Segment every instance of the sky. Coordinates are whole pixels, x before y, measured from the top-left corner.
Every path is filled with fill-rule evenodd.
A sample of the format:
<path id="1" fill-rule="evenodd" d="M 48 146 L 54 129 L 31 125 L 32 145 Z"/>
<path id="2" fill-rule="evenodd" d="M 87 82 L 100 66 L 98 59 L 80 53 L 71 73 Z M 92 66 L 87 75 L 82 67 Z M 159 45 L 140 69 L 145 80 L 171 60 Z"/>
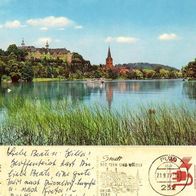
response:
<path id="1" fill-rule="evenodd" d="M 142 62 L 157 63 L 173 66 L 173 67 L 180 68 L 196 57 L 196 0 L 43 0 L 0 0 L 0 48 L 5 49 L 11 44 L 15 43 L 20 46 L 22 38 L 24 38 L 26 45 L 33 45 L 39 47 L 44 47 L 46 40 L 48 40 L 51 48 L 64 47 L 72 51 L 80 53 L 86 59 L 90 60 L 92 64 L 104 64 L 107 53 L 108 46 L 110 46 L 113 59 L 115 64 Z"/>

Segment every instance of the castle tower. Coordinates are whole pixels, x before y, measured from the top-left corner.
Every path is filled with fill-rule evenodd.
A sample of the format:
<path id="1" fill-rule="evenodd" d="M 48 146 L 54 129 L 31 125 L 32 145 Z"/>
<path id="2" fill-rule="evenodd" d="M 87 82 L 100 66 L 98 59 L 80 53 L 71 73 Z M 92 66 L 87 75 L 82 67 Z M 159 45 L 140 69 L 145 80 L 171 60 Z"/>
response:
<path id="1" fill-rule="evenodd" d="M 46 46 L 45 44 L 46 49 L 49 49 L 49 44 L 47 40 L 46 42 Z"/>
<path id="2" fill-rule="evenodd" d="M 106 59 L 106 68 L 110 69 L 113 68 L 113 60 L 111 56 L 110 46 L 108 49 L 108 55 Z"/>
<path id="3" fill-rule="evenodd" d="M 24 38 L 22 38 L 22 41 L 21 46 L 24 47 L 25 45 Z"/>

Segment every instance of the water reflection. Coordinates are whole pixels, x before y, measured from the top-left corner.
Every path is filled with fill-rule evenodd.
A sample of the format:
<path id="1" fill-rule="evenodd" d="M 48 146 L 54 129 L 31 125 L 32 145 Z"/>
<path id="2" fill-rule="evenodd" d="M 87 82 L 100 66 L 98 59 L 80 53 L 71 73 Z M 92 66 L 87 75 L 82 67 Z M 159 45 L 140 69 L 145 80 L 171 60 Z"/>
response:
<path id="1" fill-rule="evenodd" d="M 109 111 L 111 109 L 113 98 L 113 90 L 114 92 L 113 88 L 114 88 L 112 84 L 113 83 L 108 83 L 105 88 L 106 92 L 106 99 L 108 103 Z"/>
<path id="2" fill-rule="evenodd" d="M 186 97 L 189 99 L 196 99 L 196 82 L 184 82 L 184 83 L 180 80 L 145 80 L 143 81 L 107 81 L 103 84 L 98 82 L 78 81 L 65 81 L 34 83 L 28 84 L 26 83 L 14 85 L 12 84 L 3 84 L 0 89 L 0 94 L 2 98 L 8 100 L 18 96 L 31 99 L 44 100 L 48 101 L 69 100 L 73 105 L 79 102 L 84 102 L 88 105 L 92 105 L 95 101 L 101 103 L 107 102 L 109 109 L 113 108 L 113 104 L 119 108 L 123 106 L 124 102 L 127 100 L 133 104 L 137 102 L 138 99 L 145 101 L 148 99 L 154 101 L 172 97 L 171 98 L 172 101 L 180 100 Z M 12 89 L 10 93 L 8 93 L 8 89 Z"/>
<path id="3" fill-rule="evenodd" d="M 185 94 L 189 99 L 193 99 L 196 100 L 196 81 L 187 81 L 189 82 L 184 82 L 183 85 L 183 94 Z"/>

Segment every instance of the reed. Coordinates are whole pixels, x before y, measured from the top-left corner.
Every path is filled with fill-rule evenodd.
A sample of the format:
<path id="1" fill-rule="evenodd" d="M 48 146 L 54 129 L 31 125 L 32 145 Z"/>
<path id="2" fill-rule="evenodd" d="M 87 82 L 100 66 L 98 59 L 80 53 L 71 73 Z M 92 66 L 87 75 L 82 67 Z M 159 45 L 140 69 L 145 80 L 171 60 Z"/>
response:
<path id="1" fill-rule="evenodd" d="M 196 111 L 190 111 L 184 106 L 170 106 L 163 105 L 147 107 L 141 107 L 140 111 L 135 112 L 130 109 L 125 109 L 124 113 L 119 113 L 116 111 L 110 111 L 106 108 L 101 106 L 95 106 L 90 108 L 86 106 L 76 105 L 73 109 L 73 106 L 65 100 L 51 103 L 44 101 L 33 100 L 20 98 L 16 98 L 16 99 L 3 101 L 3 106 L 6 111 L 6 116 L 0 128 L 0 143 L 6 145 L 90 145 L 196 145 Z"/>

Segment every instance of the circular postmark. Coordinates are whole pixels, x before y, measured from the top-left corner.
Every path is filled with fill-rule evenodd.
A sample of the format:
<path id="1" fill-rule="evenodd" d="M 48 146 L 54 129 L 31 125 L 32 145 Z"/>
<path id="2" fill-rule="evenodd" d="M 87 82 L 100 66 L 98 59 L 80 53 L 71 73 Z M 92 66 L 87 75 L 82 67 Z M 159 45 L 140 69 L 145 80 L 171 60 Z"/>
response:
<path id="1" fill-rule="evenodd" d="M 149 169 L 148 176 L 150 184 L 153 190 L 159 194 L 165 196 L 173 196 L 178 194 L 185 189 L 186 186 L 188 182 L 188 178 L 186 178 L 186 174 L 188 174 L 188 169 L 186 168 L 180 167 L 184 164 L 183 160 L 178 157 L 174 155 L 162 155 L 153 161 Z"/>

